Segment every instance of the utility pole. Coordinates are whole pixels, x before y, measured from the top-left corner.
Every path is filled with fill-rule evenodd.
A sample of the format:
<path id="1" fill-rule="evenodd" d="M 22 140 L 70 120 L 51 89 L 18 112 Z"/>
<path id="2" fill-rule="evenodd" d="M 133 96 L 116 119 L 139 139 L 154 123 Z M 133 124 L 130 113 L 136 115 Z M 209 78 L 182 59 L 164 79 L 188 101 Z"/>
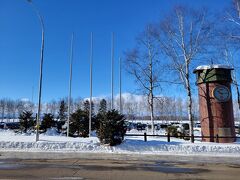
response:
<path id="1" fill-rule="evenodd" d="M 92 71 L 93 55 L 93 34 L 91 31 L 91 35 L 90 42 L 91 40 L 90 45 L 90 103 L 89 118 L 89 137 L 91 137 L 91 131 L 92 115 Z"/>
<path id="2" fill-rule="evenodd" d="M 72 33 L 71 43 L 70 56 L 70 69 L 69 84 L 69 89 L 68 104 L 68 113 L 67 128 L 67 137 L 69 137 L 69 127 L 70 119 L 71 103 L 71 98 L 72 82 L 72 69 L 73 53 L 73 47 L 74 33 Z"/>
<path id="3" fill-rule="evenodd" d="M 114 91 L 113 93 L 114 89 L 113 91 L 114 83 L 114 32 L 112 32 L 111 45 L 111 110 L 115 109 L 114 108 Z"/>
<path id="4" fill-rule="evenodd" d="M 40 22 L 41 28 L 41 32 L 42 36 L 41 41 L 41 45 L 40 62 L 40 69 L 39 84 L 38 101 L 38 110 L 36 122 L 36 142 L 39 141 L 39 130 L 40 122 L 41 106 L 41 102 L 42 86 L 42 72 L 43 68 L 44 52 L 44 31 L 45 33 L 44 26 L 43 17 L 41 15 L 37 7 L 33 4 L 31 0 L 27 0 L 28 3 L 30 3 L 38 18 Z"/>

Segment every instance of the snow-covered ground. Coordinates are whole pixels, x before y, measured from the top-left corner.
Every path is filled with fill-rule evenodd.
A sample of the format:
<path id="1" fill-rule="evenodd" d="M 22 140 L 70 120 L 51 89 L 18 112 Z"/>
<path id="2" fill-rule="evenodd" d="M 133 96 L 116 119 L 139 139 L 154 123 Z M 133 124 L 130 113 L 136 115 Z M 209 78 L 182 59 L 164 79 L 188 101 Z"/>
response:
<path id="1" fill-rule="evenodd" d="M 217 143 L 206 143 L 196 140 L 194 144 L 184 140 L 175 138 L 171 138 L 171 142 L 169 144 L 165 138 L 153 137 L 148 137 L 148 141 L 144 142 L 142 137 L 127 136 L 124 142 L 120 145 L 112 147 L 105 145 L 101 145 L 97 137 L 85 138 L 74 138 L 62 136 L 58 135 L 54 130 L 50 130 L 46 133 L 40 135 L 40 141 L 35 142 L 35 134 L 17 134 L 10 130 L 0 130 L 0 151 L 6 151 L 39 152 L 62 152 L 101 153 L 133 154 L 162 154 L 185 155 L 189 154 L 194 155 L 221 156 L 235 156 L 240 157 L 240 141 L 233 143 L 229 144 Z M 140 132 L 132 131 L 128 133 L 138 133 Z"/>

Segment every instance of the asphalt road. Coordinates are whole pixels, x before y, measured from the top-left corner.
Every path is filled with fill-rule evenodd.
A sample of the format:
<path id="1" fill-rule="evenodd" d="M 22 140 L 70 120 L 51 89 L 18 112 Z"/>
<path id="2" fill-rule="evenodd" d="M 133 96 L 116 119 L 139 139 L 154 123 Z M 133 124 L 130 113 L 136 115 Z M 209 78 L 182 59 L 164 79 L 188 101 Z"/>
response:
<path id="1" fill-rule="evenodd" d="M 101 154 L 68 153 L 38 153 L 0 152 L 0 179 L 73 179 L 120 180 L 136 179 L 139 180 L 152 180 L 169 179 L 174 180 L 178 179 L 191 180 L 215 179 L 219 180 L 234 179 L 234 180 L 239 179 L 240 165 L 240 158 L 234 158 L 208 157 L 204 156 L 200 157 L 192 156 L 171 156 L 131 155 Z"/>

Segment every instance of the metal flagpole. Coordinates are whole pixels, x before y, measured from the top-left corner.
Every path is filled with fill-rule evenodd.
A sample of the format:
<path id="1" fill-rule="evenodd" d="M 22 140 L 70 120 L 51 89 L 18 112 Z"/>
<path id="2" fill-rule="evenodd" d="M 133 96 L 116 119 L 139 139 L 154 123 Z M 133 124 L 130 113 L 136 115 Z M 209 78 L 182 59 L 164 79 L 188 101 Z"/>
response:
<path id="1" fill-rule="evenodd" d="M 121 56 L 119 59 L 119 104 L 120 108 L 119 108 L 121 115 L 122 113 L 122 86 L 121 88 L 122 84 L 122 74 L 121 69 L 122 71 L 121 67 L 122 69 L 121 64 Z"/>
<path id="2" fill-rule="evenodd" d="M 34 94 L 34 86 L 32 86 L 32 95 L 31 100 L 32 104 L 33 102 L 34 96 L 33 98 Z"/>
<path id="3" fill-rule="evenodd" d="M 91 137 L 91 131 L 92 115 L 92 71 L 93 55 L 93 34 L 91 31 L 91 37 L 90 42 L 91 40 L 90 47 L 90 103 L 89 118 L 89 137 Z"/>
<path id="4" fill-rule="evenodd" d="M 69 89 L 68 104 L 68 113 L 67 128 L 67 137 L 69 137 L 69 128 L 70 118 L 71 102 L 71 97 L 72 81 L 72 69 L 73 53 L 73 47 L 74 33 L 72 33 L 71 43 L 70 56 L 70 69 L 69 84 Z"/>
<path id="5" fill-rule="evenodd" d="M 114 32 L 112 32 L 112 36 L 111 49 L 111 110 L 114 109 L 114 91 L 113 93 L 114 89 L 113 91 L 114 83 L 114 77 L 113 79 L 114 73 Z"/>

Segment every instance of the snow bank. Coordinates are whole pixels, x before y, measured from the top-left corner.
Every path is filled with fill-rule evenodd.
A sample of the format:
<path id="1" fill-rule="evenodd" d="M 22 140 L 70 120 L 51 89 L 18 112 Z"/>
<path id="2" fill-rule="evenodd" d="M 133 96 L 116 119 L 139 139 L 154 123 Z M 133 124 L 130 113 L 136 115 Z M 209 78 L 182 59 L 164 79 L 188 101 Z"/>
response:
<path id="1" fill-rule="evenodd" d="M 40 135 L 40 141 L 35 142 L 35 135 L 22 135 L 16 134 L 11 131 L 0 131 L 0 151 L 11 151 L 34 152 L 74 152 L 101 153 L 134 154 L 163 154 L 184 155 L 189 154 L 193 155 L 228 156 L 236 156 L 240 157 L 240 142 L 230 144 L 216 143 L 209 143 L 197 142 L 193 144 L 189 142 L 180 139 L 172 138 L 170 143 L 166 142 L 166 138 L 148 138 L 148 142 L 144 142 L 142 137 L 126 137 L 126 140 L 121 145 L 113 147 L 101 145 L 96 137 L 86 138 L 69 138 L 62 136 L 57 136 L 53 133 L 54 136 L 50 136 L 46 133 Z"/>
<path id="2" fill-rule="evenodd" d="M 197 143 L 191 144 L 193 143 L 176 142 L 166 143 L 168 142 L 150 141 L 146 142 L 139 140 L 127 140 L 126 142 L 118 147 L 116 147 L 116 150 L 120 149 L 123 153 L 125 151 L 126 153 L 131 152 L 137 153 L 152 154 L 171 154 L 173 155 L 180 154 L 184 155 L 189 154 L 212 155 L 227 155 L 240 156 L 240 145 L 238 144 L 228 144 L 204 143 Z"/>
<path id="3" fill-rule="evenodd" d="M 48 128 L 46 132 L 45 131 L 44 135 L 51 136 L 59 136 L 59 134 L 55 128 Z"/>

